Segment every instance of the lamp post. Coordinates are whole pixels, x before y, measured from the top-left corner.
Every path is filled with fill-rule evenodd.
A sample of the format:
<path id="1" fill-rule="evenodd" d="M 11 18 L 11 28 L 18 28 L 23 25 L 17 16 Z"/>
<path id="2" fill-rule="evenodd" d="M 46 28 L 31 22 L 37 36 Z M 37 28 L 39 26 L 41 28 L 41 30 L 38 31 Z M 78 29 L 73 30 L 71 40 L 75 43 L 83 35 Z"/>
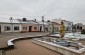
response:
<path id="1" fill-rule="evenodd" d="M 52 34 L 54 34 L 54 26 L 52 21 Z"/>
<path id="2" fill-rule="evenodd" d="M 74 26 L 72 21 L 72 31 L 74 37 Z"/>
<path id="3" fill-rule="evenodd" d="M 44 16 L 42 16 L 43 28 L 43 32 L 45 32 L 44 20 Z"/>
<path id="4" fill-rule="evenodd" d="M 75 35 L 74 32 L 76 32 L 76 27 L 75 24 L 74 26 L 72 22 L 72 27 L 73 37 Z"/>

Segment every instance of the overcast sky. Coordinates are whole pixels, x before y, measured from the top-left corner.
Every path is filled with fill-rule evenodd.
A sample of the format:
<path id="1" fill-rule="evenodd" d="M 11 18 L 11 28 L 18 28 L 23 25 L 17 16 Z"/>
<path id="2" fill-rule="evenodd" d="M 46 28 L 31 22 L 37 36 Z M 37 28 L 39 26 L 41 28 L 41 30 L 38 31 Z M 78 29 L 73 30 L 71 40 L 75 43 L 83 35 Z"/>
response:
<path id="1" fill-rule="evenodd" d="M 37 18 L 39 21 L 41 19 L 40 16 L 45 15 L 45 18 L 46 20 L 49 19 L 51 20 L 56 18 L 60 18 L 70 21 L 74 21 L 76 24 L 76 22 L 80 22 L 85 23 L 85 0 L 0 0 L 0 17 L 4 17 L 9 18 L 11 16 L 13 16 L 14 18 L 14 16 L 18 18 L 23 17 L 28 17 Z"/>

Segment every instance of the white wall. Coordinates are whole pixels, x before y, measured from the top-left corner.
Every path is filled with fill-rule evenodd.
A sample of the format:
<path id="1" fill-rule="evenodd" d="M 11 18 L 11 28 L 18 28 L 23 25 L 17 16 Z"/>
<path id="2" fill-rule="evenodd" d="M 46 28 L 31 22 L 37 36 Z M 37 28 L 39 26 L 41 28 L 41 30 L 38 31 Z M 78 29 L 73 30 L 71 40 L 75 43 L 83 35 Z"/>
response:
<path id="1" fill-rule="evenodd" d="M 70 31 L 70 30 L 72 31 L 72 22 L 69 21 L 63 21 L 65 26 L 65 30 L 68 28 L 68 30 Z M 69 23 L 71 24 L 69 25 Z M 69 28 L 68 27 L 69 27 Z"/>
<path id="2" fill-rule="evenodd" d="M 13 24 L 13 30 L 12 30 L 12 25 L 8 23 L 2 23 L 4 24 L 0 24 L 1 26 L 1 33 L 6 32 L 13 32 L 11 31 L 16 32 L 20 32 L 21 30 L 21 25 L 19 24 Z M 11 30 L 7 31 L 5 31 L 5 26 L 9 26 L 11 29 Z M 14 26 L 19 26 L 19 30 L 14 30 Z"/>

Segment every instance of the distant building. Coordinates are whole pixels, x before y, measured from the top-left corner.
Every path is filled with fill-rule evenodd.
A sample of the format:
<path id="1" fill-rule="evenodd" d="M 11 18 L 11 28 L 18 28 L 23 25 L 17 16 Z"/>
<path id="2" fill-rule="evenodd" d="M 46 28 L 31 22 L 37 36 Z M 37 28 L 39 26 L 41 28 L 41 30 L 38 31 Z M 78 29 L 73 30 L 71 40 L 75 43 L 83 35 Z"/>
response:
<path id="1" fill-rule="evenodd" d="M 45 22 L 40 21 L 36 21 L 36 19 L 34 20 L 27 20 L 26 18 L 20 19 L 12 19 L 12 16 L 10 19 L 6 19 L 7 21 L 2 20 L 1 22 L 0 20 L 0 33 L 7 32 L 48 32 L 48 26 L 49 22 L 43 21 Z"/>
<path id="2" fill-rule="evenodd" d="M 21 33 L 22 32 L 36 32 L 40 31 L 39 28 L 40 27 L 39 23 L 34 20 L 26 20 L 26 18 L 22 18 L 24 19 L 18 19 L 18 20 L 20 23 L 22 27 Z"/>
<path id="3" fill-rule="evenodd" d="M 39 30 L 43 32 L 48 32 L 48 27 L 50 22 L 44 21 L 44 24 L 42 21 L 38 21 L 39 25 L 40 25 Z"/>
<path id="4" fill-rule="evenodd" d="M 65 26 L 65 31 L 72 32 L 72 26 L 73 22 L 60 19 L 53 19 L 52 22 L 55 22 L 61 24 L 61 22 L 62 20 Z"/>
<path id="5" fill-rule="evenodd" d="M 62 20 L 65 26 L 65 31 L 67 31 L 71 32 L 72 30 L 72 28 L 73 22 L 64 20 Z"/>
<path id="6" fill-rule="evenodd" d="M 84 26 L 83 24 L 82 29 L 85 30 L 85 25 Z"/>
<path id="7" fill-rule="evenodd" d="M 27 20 L 24 18 L 22 19 L 12 19 L 8 20 L 10 19 L 6 19 L 7 21 L 2 20 L 1 22 L 0 20 L 0 33 L 9 32 L 40 32 L 40 27 L 43 28 L 39 25 L 42 25 L 37 22 L 35 21 L 37 20 Z"/>
<path id="8" fill-rule="evenodd" d="M 60 24 L 55 22 L 51 22 L 48 27 L 50 27 L 48 29 L 51 34 L 52 32 L 55 33 L 59 32 L 60 28 Z"/>
<path id="9" fill-rule="evenodd" d="M 84 30 L 84 27 L 82 23 L 78 23 L 76 24 L 75 25 L 77 33 L 78 32 L 82 30 L 83 28 Z"/>
<path id="10" fill-rule="evenodd" d="M 16 20 L 12 20 L 12 22 L 8 21 L 9 22 L 0 22 L 0 33 L 9 32 L 20 32 L 21 31 L 21 27 L 20 23 Z"/>

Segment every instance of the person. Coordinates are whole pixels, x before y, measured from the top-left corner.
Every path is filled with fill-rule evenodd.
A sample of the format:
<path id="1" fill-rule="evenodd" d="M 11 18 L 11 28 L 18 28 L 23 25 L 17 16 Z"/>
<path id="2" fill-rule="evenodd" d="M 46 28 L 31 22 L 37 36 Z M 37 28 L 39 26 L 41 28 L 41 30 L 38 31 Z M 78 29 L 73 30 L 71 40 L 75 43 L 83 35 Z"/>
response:
<path id="1" fill-rule="evenodd" d="M 61 22 L 60 29 L 60 37 L 63 38 L 65 34 L 65 27 L 63 22 Z"/>

